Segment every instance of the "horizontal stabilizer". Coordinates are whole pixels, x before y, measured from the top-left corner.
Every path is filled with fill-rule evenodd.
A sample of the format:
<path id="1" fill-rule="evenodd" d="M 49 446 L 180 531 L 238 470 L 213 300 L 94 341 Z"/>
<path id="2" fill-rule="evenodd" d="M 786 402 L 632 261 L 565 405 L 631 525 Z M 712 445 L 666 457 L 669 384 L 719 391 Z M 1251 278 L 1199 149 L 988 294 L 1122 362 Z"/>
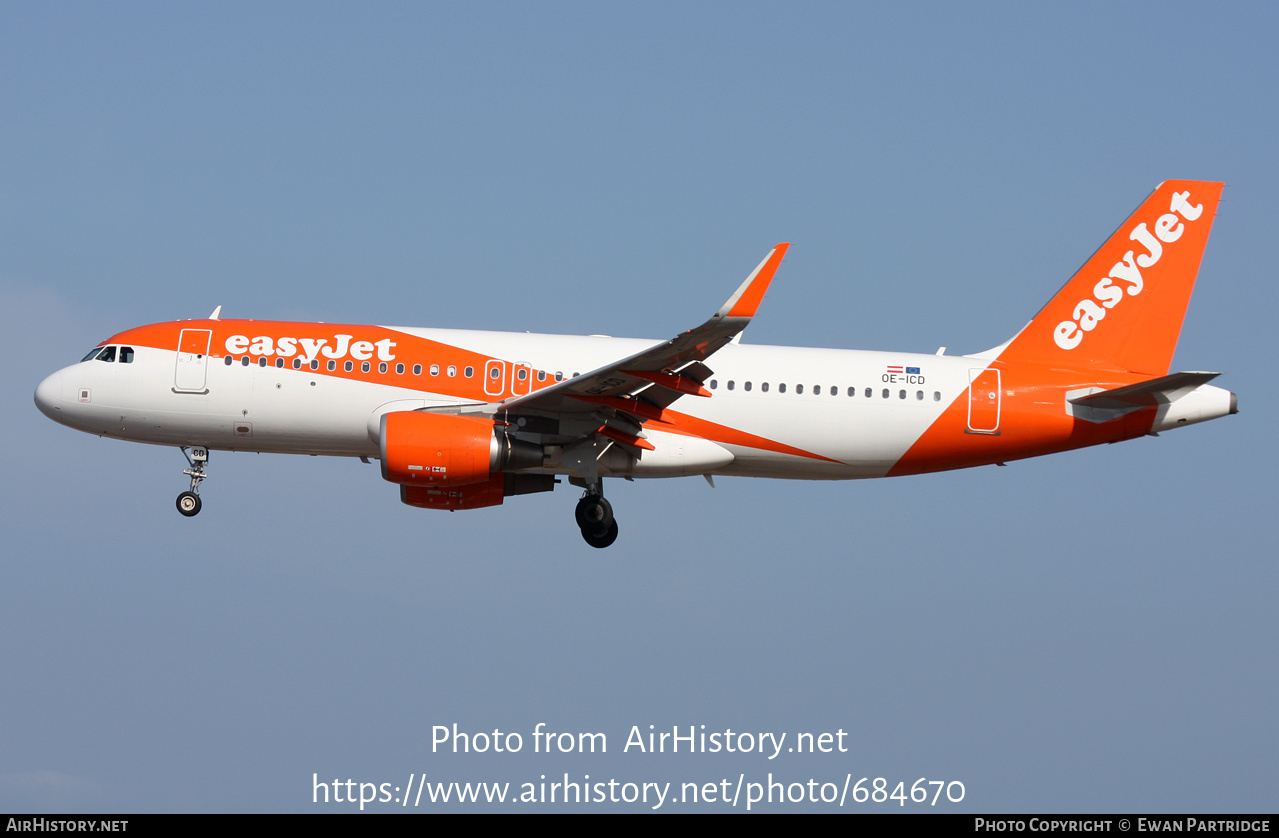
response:
<path id="1" fill-rule="evenodd" d="M 1134 384 L 1074 397 L 1068 400 L 1071 404 L 1098 409 L 1131 409 L 1135 407 L 1152 406 L 1171 403 L 1218 377 L 1221 373 L 1207 372 L 1178 372 Z"/>

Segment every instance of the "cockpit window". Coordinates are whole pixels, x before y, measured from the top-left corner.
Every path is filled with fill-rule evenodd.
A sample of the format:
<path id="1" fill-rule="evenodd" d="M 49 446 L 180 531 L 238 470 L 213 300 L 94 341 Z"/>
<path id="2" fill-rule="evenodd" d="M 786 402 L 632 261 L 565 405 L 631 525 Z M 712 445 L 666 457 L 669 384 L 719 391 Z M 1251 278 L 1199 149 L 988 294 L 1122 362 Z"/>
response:
<path id="1" fill-rule="evenodd" d="M 92 351 L 81 359 L 81 363 L 94 360 L 103 361 L 110 363 L 115 361 L 115 352 L 118 348 L 120 352 L 120 363 L 133 363 L 133 347 L 93 347 Z"/>
<path id="2" fill-rule="evenodd" d="M 133 363 L 133 347 L 93 347 L 89 353 L 81 359 L 81 363 L 94 360 L 103 361 L 110 363 L 115 361 L 115 352 L 118 348 L 120 352 L 120 363 Z"/>

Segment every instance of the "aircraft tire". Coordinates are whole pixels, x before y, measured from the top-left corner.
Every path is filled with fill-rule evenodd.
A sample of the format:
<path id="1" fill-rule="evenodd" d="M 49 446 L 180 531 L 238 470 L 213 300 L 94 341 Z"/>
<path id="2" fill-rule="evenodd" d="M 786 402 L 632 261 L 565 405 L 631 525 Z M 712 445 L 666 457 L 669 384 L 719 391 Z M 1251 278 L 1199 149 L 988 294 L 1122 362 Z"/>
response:
<path id="1" fill-rule="evenodd" d="M 198 514 L 202 506 L 201 498 L 193 492 L 188 491 L 180 494 L 177 498 L 176 505 L 179 512 L 186 517 L 192 517 Z"/>
<path id="2" fill-rule="evenodd" d="M 608 500 L 601 495 L 591 495 L 581 499 L 578 503 L 575 512 L 575 521 L 583 533 L 591 532 L 603 535 L 607 533 L 614 521 L 612 507 Z"/>
<path id="3" fill-rule="evenodd" d="M 612 519 L 606 531 L 598 535 L 583 529 L 582 535 L 587 544 L 595 548 L 601 549 L 609 546 L 615 542 L 618 536 L 619 529 L 616 521 Z"/>

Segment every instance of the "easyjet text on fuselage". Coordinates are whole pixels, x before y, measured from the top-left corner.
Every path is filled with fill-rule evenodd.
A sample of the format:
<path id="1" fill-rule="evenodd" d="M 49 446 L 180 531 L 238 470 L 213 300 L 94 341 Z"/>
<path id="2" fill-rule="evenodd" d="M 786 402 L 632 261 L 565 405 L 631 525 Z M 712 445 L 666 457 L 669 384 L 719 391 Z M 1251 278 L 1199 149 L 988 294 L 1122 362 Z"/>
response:
<path id="1" fill-rule="evenodd" d="M 237 334 L 226 338 L 225 345 L 227 353 L 232 355 L 245 354 L 264 357 L 273 356 L 288 358 L 299 354 L 307 363 L 322 356 L 335 360 L 348 356 L 357 361 L 371 360 L 375 353 L 378 361 L 391 361 L 396 357 L 391 351 L 397 344 L 388 338 L 377 341 L 354 340 L 351 334 L 334 334 L 332 346 L 327 338 L 308 338 L 257 336 L 253 337 Z"/>

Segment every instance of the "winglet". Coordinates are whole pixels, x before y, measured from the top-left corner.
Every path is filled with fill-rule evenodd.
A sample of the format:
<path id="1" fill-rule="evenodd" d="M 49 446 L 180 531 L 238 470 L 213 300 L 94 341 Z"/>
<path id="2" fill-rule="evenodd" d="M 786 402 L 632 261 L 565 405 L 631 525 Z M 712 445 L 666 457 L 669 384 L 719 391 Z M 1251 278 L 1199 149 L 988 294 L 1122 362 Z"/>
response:
<path id="1" fill-rule="evenodd" d="M 789 246 L 789 242 L 776 245 L 717 313 L 716 317 L 750 318 L 754 316 Z"/>

